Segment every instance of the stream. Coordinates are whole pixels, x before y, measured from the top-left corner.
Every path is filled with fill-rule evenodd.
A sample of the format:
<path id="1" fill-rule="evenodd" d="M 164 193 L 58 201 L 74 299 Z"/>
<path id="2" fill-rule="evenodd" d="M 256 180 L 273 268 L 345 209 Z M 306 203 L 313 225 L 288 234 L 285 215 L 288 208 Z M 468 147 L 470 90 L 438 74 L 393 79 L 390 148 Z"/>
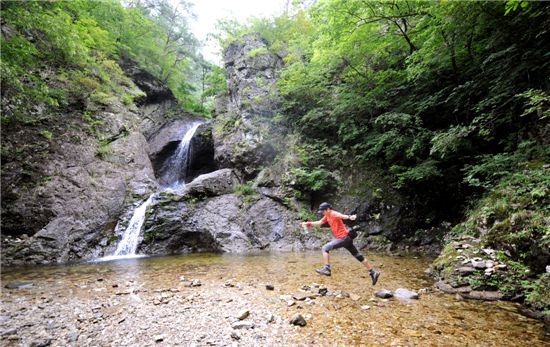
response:
<path id="1" fill-rule="evenodd" d="M 423 273 L 432 259 L 412 256 L 392 256 L 370 253 L 369 258 L 383 272 L 376 287 L 394 290 L 400 287 L 421 291 L 420 299 L 411 301 L 376 298 L 367 271 L 344 251 L 335 251 L 333 257 L 333 276 L 324 278 L 313 271 L 321 262 L 320 252 L 282 253 L 262 253 L 255 255 L 198 254 L 163 257 L 139 258 L 58 266 L 3 268 L 1 303 L 2 346 L 50 345 L 55 346 L 128 346 L 223 345 L 262 346 L 285 345 L 447 346 L 540 346 L 550 343 L 543 331 L 543 323 L 517 314 L 518 304 L 507 302 L 464 301 L 431 289 L 433 282 Z M 329 294 L 301 301 L 291 298 L 296 294 L 310 293 L 319 286 L 326 286 Z M 4 285 L 14 281 L 32 281 L 33 287 L 7 290 Z M 298 312 L 308 321 L 305 327 L 289 325 L 289 318 Z M 240 322 L 243 311 L 249 311 L 249 316 Z M 274 290 L 267 290 L 266 284 L 273 285 Z"/>

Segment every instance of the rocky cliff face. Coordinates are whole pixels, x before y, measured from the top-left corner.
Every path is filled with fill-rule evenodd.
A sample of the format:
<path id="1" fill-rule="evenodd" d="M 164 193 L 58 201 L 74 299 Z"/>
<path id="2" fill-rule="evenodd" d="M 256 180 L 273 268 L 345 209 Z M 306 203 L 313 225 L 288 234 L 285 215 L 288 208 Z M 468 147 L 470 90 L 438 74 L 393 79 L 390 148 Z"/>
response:
<path id="1" fill-rule="evenodd" d="M 267 46 L 259 34 L 250 34 L 230 44 L 224 55 L 224 64 L 228 86 L 228 94 L 220 97 L 217 103 L 217 116 L 214 130 L 215 152 L 216 161 L 223 167 L 231 167 L 236 169 L 243 177 L 250 178 L 256 175 L 262 166 L 270 163 L 276 155 L 273 144 L 275 140 L 269 120 L 277 113 L 277 94 L 275 90 L 275 83 L 278 69 L 282 68 L 282 60 L 274 53 L 268 50 Z"/>

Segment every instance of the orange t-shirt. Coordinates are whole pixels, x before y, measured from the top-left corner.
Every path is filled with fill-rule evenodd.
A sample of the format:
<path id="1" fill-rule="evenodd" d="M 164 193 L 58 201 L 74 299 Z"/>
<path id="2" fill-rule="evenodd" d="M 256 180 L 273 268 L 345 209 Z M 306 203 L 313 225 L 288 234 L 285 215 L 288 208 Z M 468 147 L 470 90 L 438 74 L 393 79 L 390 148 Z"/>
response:
<path id="1" fill-rule="evenodd" d="M 335 237 L 339 239 L 346 237 L 349 233 L 343 221 L 343 215 L 340 213 L 335 211 L 331 211 L 328 215 L 324 216 L 321 220 L 321 222 L 329 224 L 332 230 Z"/>

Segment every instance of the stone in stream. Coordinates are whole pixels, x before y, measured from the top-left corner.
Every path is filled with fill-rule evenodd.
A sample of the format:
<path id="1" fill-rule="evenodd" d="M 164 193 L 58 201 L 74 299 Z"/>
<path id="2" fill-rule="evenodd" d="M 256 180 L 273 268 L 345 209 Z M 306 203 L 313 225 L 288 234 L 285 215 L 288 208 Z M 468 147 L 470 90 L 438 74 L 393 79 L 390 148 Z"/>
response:
<path id="1" fill-rule="evenodd" d="M 2 336 L 16 335 L 17 333 L 17 329 L 13 328 L 5 330 L 0 334 Z"/>
<path id="2" fill-rule="evenodd" d="M 5 288 L 10 289 L 27 289 L 33 287 L 33 282 L 27 281 L 13 281 L 15 282 L 11 282 L 5 285 Z"/>
<path id="3" fill-rule="evenodd" d="M 306 300 L 307 298 L 312 299 L 316 298 L 316 296 L 315 294 L 305 293 L 294 293 L 292 296 L 295 300 L 302 301 Z"/>
<path id="4" fill-rule="evenodd" d="M 157 342 L 161 342 L 165 340 L 166 336 L 162 334 L 158 335 L 157 334 L 154 338 L 156 343 Z"/>
<path id="5" fill-rule="evenodd" d="M 184 285 L 187 287 L 198 287 L 202 285 L 201 281 L 198 279 L 194 279 L 192 280 L 186 284 Z"/>
<path id="6" fill-rule="evenodd" d="M 461 293 L 461 294 L 464 298 L 471 299 L 483 300 L 492 301 L 500 300 L 503 298 L 503 294 L 497 291 L 471 291 L 467 293 Z"/>
<path id="7" fill-rule="evenodd" d="M 417 292 L 411 291 L 407 289 L 402 288 L 398 288 L 395 292 L 394 295 L 396 298 L 401 299 L 419 299 L 419 296 Z"/>
<path id="8" fill-rule="evenodd" d="M 241 320 L 241 321 L 245 319 L 250 315 L 250 311 L 245 309 L 245 310 L 240 311 L 237 316 L 238 319 Z"/>
<path id="9" fill-rule="evenodd" d="M 255 324 L 249 321 L 239 321 L 234 323 L 230 326 L 234 329 L 250 329 L 254 328 Z"/>
<path id="10" fill-rule="evenodd" d="M 44 339 L 40 339 L 32 341 L 29 346 L 32 347 L 45 347 L 50 345 L 52 340 L 51 338 L 42 338 Z"/>
<path id="11" fill-rule="evenodd" d="M 304 326 L 307 324 L 306 321 L 302 315 L 298 313 L 291 317 L 290 321 L 290 324 L 300 326 Z"/>
<path id="12" fill-rule="evenodd" d="M 391 298 L 393 295 L 391 291 L 386 289 L 378 289 L 377 291 L 376 289 L 375 296 L 377 297 L 385 299 L 386 298 Z"/>

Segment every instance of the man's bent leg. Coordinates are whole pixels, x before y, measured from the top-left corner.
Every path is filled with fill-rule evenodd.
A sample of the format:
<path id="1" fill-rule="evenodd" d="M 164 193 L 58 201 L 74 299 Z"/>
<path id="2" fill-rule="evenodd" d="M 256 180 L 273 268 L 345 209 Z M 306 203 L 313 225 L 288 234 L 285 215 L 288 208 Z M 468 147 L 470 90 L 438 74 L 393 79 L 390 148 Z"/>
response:
<path id="1" fill-rule="evenodd" d="M 323 250 L 323 259 L 324 265 L 329 265 L 330 267 L 330 256 L 328 252 L 324 252 Z"/>
<path id="2" fill-rule="evenodd" d="M 353 244 L 353 240 L 350 239 L 350 242 L 344 246 L 351 254 L 367 268 L 371 277 L 374 286 L 377 282 L 379 275 L 380 277 L 380 272 L 379 272 L 371 266 L 367 259 L 361 254 Z"/>
<path id="3" fill-rule="evenodd" d="M 323 257 L 324 267 L 316 270 L 319 274 L 324 274 L 322 275 L 330 276 L 331 274 L 330 257 L 329 252 L 334 249 L 340 248 L 345 246 L 345 240 L 343 239 L 334 239 L 322 247 L 322 251 Z"/>

